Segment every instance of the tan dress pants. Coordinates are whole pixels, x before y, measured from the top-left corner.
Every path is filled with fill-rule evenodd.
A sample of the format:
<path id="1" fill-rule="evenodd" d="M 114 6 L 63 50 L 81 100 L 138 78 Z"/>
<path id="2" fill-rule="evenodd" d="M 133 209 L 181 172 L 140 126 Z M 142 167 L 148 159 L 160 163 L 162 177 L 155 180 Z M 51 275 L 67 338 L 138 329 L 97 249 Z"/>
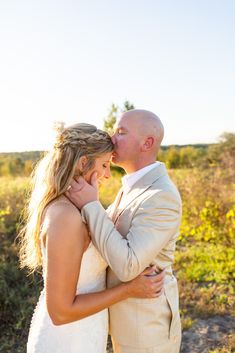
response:
<path id="1" fill-rule="evenodd" d="M 171 338 L 173 339 L 170 339 L 166 342 L 154 347 L 144 348 L 136 348 L 120 345 L 112 339 L 112 341 L 114 353 L 179 353 L 180 351 L 181 341 L 181 337 L 177 337 L 177 339 Z"/>

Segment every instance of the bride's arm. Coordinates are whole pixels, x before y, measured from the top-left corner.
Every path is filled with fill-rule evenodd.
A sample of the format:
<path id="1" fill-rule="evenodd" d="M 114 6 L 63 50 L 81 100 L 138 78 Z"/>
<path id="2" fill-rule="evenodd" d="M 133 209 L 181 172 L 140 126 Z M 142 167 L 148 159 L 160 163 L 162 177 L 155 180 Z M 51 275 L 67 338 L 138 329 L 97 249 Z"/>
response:
<path id="1" fill-rule="evenodd" d="M 81 217 L 78 217 L 77 211 L 73 206 L 63 207 L 58 205 L 52 209 L 45 220 L 48 224 L 46 239 L 46 273 L 45 282 L 47 309 L 52 320 L 55 325 L 59 325 L 75 321 L 96 313 L 116 303 L 129 297 L 139 297 L 152 298 L 158 296 L 163 284 L 163 276 L 147 277 L 143 274 L 132 281 L 120 284 L 116 287 L 99 292 L 86 294 L 76 295 L 76 289 L 80 271 L 81 261 L 85 246 L 85 239 Z M 150 273 L 150 268 L 146 273 Z"/>

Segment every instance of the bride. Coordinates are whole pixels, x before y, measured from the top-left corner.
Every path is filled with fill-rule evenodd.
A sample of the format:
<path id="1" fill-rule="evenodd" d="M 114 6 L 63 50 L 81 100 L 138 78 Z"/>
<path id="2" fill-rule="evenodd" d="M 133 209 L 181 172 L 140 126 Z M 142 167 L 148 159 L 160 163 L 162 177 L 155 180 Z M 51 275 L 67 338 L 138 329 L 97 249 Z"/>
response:
<path id="1" fill-rule="evenodd" d="M 98 179 L 110 177 L 110 160 L 113 148 L 112 142 L 108 134 L 92 125 L 86 124 L 77 124 L 60 130 L 53 148 L 40 162 L 34 172 L 31 197 L 27 209 L 26 225 L 20 234 L 21 242 L 20 256 L 22 267 L 26 266 L 32 272 L 42 268 L 44 283 L 44 288 L 41 294 L 31 322 L 27 346 L 27 353 L 105 353 L 106 349 L 108 329 L 108 307 L 129 297 L 156 297 L 161 289 L 161 283 L 150 278 L 153 269 L 149 268 L 135 279 L 129 282 L 123 283 L 111 289 L 106 289 L 106 271 L 107 265 L 90 240 L 89 234 L 79 211 L 64 195 L 74 177 L 81 175 L 89 182 L 92 174 L 96 171 Z"/>

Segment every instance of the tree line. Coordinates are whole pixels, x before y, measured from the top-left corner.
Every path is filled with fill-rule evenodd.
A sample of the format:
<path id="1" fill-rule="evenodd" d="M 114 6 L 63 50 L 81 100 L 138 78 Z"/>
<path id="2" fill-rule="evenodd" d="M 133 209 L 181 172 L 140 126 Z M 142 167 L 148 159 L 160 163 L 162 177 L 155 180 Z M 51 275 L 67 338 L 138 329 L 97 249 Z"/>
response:
<path id="1" fill-rule="evenodd" d="M 202 168 L 221 166 L 235 167 L 235 133 L 229 132 L 225 132 L 218 138 L 218 143 L 212 144 L 177 145 L 162 146 L 156 159 L 165 163 L 168 168 L 172 169 L 195 168 L 193 167 Z M 0 176 L 29 176 L 38 160 L 43 156 L 44 151 L 32 151 L 30 152 L 0 153 Z M 124 112 L 135 108 L 134 104 L 126 100 L 121 107 L 113 103 L 109 109 L 107 116 L 104 120 L 103 129 L 112 134 L 116 120 L 120 114 Z M 119 167 L 112 166 L 112 168 L 121 171 Z M 65 124 L 62 122 L 57 122 L 60 124 Z"/>
<path id="2" fill-rule="evenodd" d="M 217 144 L 187 145 L 182 146 L 178 145 L 162 146 L 156 159 L 165 163 L 168 168 L 172 169 L 197 168 L 203 168 L 221 166 L 235 167 L 235 133 L 228 133 L 223 134 Z M 44 152 L 42 151 L 33 151 L 31 152 L 5 153 L 0 153 L 0 176 L 29 176 L 38 160 L 43 156 Z"/>

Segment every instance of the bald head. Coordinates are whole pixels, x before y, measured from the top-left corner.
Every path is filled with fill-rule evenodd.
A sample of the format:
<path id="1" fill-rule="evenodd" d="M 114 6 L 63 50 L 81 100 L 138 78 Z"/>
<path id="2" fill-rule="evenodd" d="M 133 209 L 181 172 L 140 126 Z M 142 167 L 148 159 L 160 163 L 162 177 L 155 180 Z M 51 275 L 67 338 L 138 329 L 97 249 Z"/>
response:
<path id="1" fill-rule="evenodd" d="M 164 128 L 159 118 L 153 113 L 146 110 L 134 109 L 123 113 L 119 120 L 116 122 L 115 131 L 112 137 L 112 140 L 114 144 L 114 152 L 112 157 L 112 161 L 126 170 L 128 174 L 140 169 L 155 162 L 162 139 L 164 135 Z"/>
<path id="2" fill-rule="evenodd" d="M 137 134 L 141 137 L 146 137 L 152 135 L 155 137 L 155 148 L 158 150 L 163 139 L 164 135 L 164 128 L 162 123 L 158 116 L 152 112 L 146 110 L 138 109 L 134 109 L 126 112 L 121 116 L 121 119 L 127 119 L 135 129 L 136 134 Z"/>

